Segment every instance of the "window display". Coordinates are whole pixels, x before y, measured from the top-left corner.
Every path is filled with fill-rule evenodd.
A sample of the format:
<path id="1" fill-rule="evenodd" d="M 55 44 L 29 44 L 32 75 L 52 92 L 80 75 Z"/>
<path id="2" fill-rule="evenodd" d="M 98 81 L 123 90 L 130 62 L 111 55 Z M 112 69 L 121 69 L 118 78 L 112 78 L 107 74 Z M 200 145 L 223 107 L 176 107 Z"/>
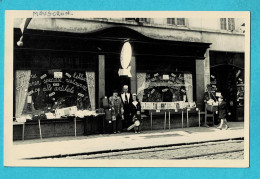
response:
<path id="1" fill-rule="evenodd" d="M 15 101 L 16 105 L 15 112 L 15 116 L 18 117 L 24 114 L 32 114 L 44 112 L 52 112 L 57 109 L 74 106 L 77 106 L 77 109 L 95 109 L 95 72 L 75 71 L 63 70 L 55 69 L 50 70 L 41 71 L 31 70 L 16 70 L 15 91 Z"/>
<path id="2" fill-rule="evenodd" d="M 180 101 L 189 102 L 193 102 L 193 95 L 192 74 L 190 73 L 179 72 L 175 72 L 173 73 L 137 73 L 137 87 L 138 99 L 143 102 L 173 102 Z"/>

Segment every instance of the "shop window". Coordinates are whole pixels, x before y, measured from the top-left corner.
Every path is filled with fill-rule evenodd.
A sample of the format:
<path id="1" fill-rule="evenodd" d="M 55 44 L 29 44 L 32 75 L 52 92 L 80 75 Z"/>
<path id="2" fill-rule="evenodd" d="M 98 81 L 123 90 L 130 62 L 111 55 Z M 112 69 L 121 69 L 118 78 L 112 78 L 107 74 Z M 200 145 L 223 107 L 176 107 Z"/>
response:
<path id="1" fill-rule="evenodd" d="M 173 102 L 178 101 L 193 102 L 193 89 L 192 74 L 190 73 L 178 72 L 175 72 L 171 73 L 137 73 L 137 91 L 138 99 L 143 102 Z"/>
<path id="2" fill-rule="evenodd" d="M 234 18 L 220 18 L 220 22 L 221 30 L 228 30 L 232 31 L 235 30 L 235 22 Z"/>
<path id="3" fill-rule="evenodd" d="M 185 26 L 185 18 L 167 18 L 167 24 L 170 25 L 174 25 Z"/>
<path id="4" fill-rule="evenodd" d="M 77 106 L 78 109 L 95 109 L 95 73 L 93 72 L 52 69 L 53 70 L 16 70 L 15 77 L 15 117 L 19 117 L 23 114 L 37 114 L 54 111 L 54 110 L 66 107 Z"/>

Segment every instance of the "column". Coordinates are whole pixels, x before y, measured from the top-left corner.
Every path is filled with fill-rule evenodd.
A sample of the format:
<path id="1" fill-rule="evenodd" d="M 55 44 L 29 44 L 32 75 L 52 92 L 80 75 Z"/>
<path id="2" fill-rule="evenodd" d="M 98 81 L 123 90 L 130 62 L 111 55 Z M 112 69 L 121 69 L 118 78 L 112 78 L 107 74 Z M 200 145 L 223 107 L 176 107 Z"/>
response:
<path id="1" fill-rule="evenodd" d="M 210 70 L 209 53 L 209 49 L 207 49 L 205 55 L 205 59 L 203 60 L 196 60 L 196 94 L 197 100 L 196 98 L 197 106 L 200 108 L 202 108 L 204 104 L 203 100 L 204 96 L 204 92 L 206 91 L 206 85 L 209 84 L 210 84 Z"/>
<path id="2" fill-rule="evenodd" d="M 105 96 L 105 55 L 99 55 L 98 58 L 98 70 L 99 68 L 98 73 L 98 105 L 100 108 L 100 99 Z"/>
<path id="3" fill-rule="evenodd" d="M 197 106 L 201 109 L 203 106 L 203 99 L 205 90 L 204 71 L 204 61 L 202 60 L 196 60 L 196 94 L 197 100 L 196 98 Z"/>
<path id="4" fill-rule="evenodd" d="M 132 76 L 130 80 L 131 89 L 131 93 L 137 93 L 137 82 L 136 67 L 136 58 L 133 56 L 130 63 L 131 67 L 131 74 Z"/>
<path id="5" fill-rule="evenodd" d="M 205 54 L 204 65 L 204 70 L 205 68 L 204 75 L 204 88 L 206 92 L 206 85 L 209 84 L 210 84 L 210 62 L 209 49 L 207 49 Z"/>

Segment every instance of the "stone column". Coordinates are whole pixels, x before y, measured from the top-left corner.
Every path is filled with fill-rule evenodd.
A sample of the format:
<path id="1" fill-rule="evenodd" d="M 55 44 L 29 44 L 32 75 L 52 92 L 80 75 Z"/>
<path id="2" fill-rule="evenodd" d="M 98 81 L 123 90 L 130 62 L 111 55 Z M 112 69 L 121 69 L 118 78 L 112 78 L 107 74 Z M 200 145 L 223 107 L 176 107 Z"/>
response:
<path id="1" fill-rule="evenodd" d="M 98 58 L 98 70 L 99 68 L 98 73 L 98 105 L 100 108 L 100 99 L 105 96 L 105 55 L 99 55 Z"/>
<path id="2" fill-rule="evenodd" d="M 205 55 L 205 59 L 203 60 L 196 60 L 196 94 L 197 100 L 196 98 L 197 106 L 200 108 L 202 108 L 204 104 L 203 97 L 204 99 L 204 93 L 206 90 L 206 85 L 209 84 L 210 84 L 210 74 L 209 49 L 207 49 Z"/>
<path id="3" fill-rule="evenodd" d="M 207 49 L 205 54 L 204 65 L 205 72 L 204 73 L 204 88 L 206 92 L 206 85 L 209 84 L 210 84 L 210 62 L 209 49 Z"/>
<path id="4" fill-rule="evenodd" d="M 137 82 L 136 67 L 136 58 L 133 56 L 130 63 L 131 67 L 131 74 L 132 76 L 130 80 L 131 89 L 131 93 L 137 93 Z"/>

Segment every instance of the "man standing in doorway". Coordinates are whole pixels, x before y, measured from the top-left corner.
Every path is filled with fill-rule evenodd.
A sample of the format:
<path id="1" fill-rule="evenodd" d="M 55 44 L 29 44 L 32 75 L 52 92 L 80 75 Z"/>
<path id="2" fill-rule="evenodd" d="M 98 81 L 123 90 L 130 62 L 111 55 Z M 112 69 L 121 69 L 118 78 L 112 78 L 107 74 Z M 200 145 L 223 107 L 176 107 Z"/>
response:
<path id="1" fill-rule="evenodd" d="M 123 88 L 121 96 L 121 98 L 123 102 L 124 116 L 124 120 L 123 124 L 124 128 L 127 128 L 131 123 L 132 119 L 130 119 L 130 111 L 131 111 L 130 109 L 131 105 L 129 104 L 131 104 L 133 100 L 132 98 L 132 94 L 128 92 L 128 85 L 124 85 Z"/>

